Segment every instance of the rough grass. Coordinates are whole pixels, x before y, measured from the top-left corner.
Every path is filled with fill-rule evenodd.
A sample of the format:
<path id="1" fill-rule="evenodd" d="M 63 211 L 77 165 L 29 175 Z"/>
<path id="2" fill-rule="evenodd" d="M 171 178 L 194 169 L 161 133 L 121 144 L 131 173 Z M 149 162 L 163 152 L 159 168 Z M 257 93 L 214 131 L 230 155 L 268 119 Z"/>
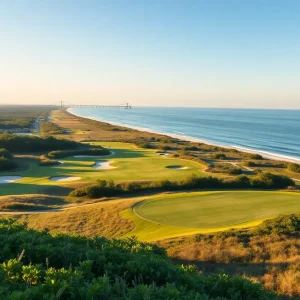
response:
<path id="1" fill-rule="evenodd" d="M 134 228 L 134 224 L 132 221 L 122 218 L 119 214 L 121 211 L 131 206 L 136 200 L 129 199 L 125 200 L 112 200 L 83 206 L 63 211 L 56 212 L 16 216 L 15 217 L 21 222 L 28 222 L 28 227 L 40 230 L 47 228 L 52 232 L 58 232 L 91 236 L 97 235 L 109 238 L 115 237 L 119 237 L 123 235 Z M 1 215 L 1 218 L 6 218 L 9 216 Z"/>
<path id="2" fill-rule="evenodd" d="M 202 273 L 213 273 L 223 269 L 225 273 L 244 276 L 256 282 L 261 282 L 267 288 L 275 291 L 280 294 L 294 298 L 300 295 L 300 247 L 299 232 L 293 232 L 288 235 L 279 235 L 275 234 L 259 236 L 261 235 L 251 234 L 251 230 L 244 231 L 239 234 L 234 234 L 227 232 L 211 235 L 181 237 L 159 241 L 157 244 L 167 250 L 168 256 L 172 257 L 177 263 L 189 264 L 194 263 Z"/>
<path id="3" fill-rule="evenodd" d="M 63 197 L 54 196 L 46 195 L 38 195 L 32 194 L 34 195 L 18 195 L 6 196 L 0 197 L 0 210 L 5 210 L 3 211 L 10 210 L 8 211 L 17 210 L 35 210 L 50 209 L 59 207 L 67 203 Z"/>
<path id="4" fill-rule="evenodd" d="M 75 116 L 71 114 L 64 110 L 53 110 L 51 113 L 51 121 L 55 124 L 64 129 L 68 133 L 64 135 L 59 136 L 76 141 L 90 141 L 94 140 L 109 141 L 121 141 L 134 142 L 138 139 L 143 139 L 147 138 L 156 137 L 166 138 L 166 136 L 139 131 L 132 129 L 119 126 L 116 126 L 105 123 L 92 120 L 85 118 Z"/>

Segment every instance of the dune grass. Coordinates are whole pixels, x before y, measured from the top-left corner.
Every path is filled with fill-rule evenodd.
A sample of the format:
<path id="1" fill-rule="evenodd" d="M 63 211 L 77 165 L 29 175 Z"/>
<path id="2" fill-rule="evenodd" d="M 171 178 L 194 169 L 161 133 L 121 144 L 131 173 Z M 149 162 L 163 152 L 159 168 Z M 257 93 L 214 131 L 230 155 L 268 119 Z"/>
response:
<path id="1" fill-rule="evenodd" d="M 8 184 L 1 184 L 0 195 L 43 193 L 50 187 L 56 186 L 67 187 L 69 186 L 67 182 L 54 182 L 49 179 L 54 176 L 65 176 L 80 177 L 80 180 L 71 182 L 76 184 L 94 182 L 98 179 L 121 181 L 136 180 L 155 180 L 164 179 L 177 180 L 185 178 L 189 174 L 195 173 L 199 176 L 207 176 L 204 171 L 204 166 L 196 162 L 160 156 L 153 150 L 136 148 L 133 144 L 124 143 L 105 142 L 103 143 L 93 143 L 93 145 L 100 145 L 106 147 L 114 153 L 110 156 L 88 157 L 69 157 L 61 160 L 63 164 L 55 166 L 39 166 L 38 161 L 28 160 L 29 167 L 25 170 L 6 173 L 0 171 L 0 176 L 8 175 L 12 176 L 17 175 L 25 178 L 17 182 Z M 102 170 L 93 168 L 96 161 L 112 161 L 111 165 L 117 167 L 113 169 Z M 166 167 L 169 165 L 181 165 L 188 168 L 183 170 L 173 170 Z"/>
<path id="2" fill-rule="evenodd" d="M 300 195 L 296 193 L 273 192 L 267 191 L 224 191 L 220 192 L 202 192 L 180 193 L 156 196 L 151 197 L 122 212 L 122 216 L 135 222 L 135 228 L 125 236 L 136 235 L 140 240 L 151 241 L 192 234 L 223 231 L 232 228 L 245 228 L 255 226 L 267 219 L 275 217 L 281 214 L 295 213 L 300 212 Z"/>
<path id="3" fill-rule="evenodd" d="M 108 238 L 119 237 L 132 230 L 135 226 L 133 221 L 121 217 L 119 213 L 125 209 L 133 205 L 139 199 L 123 199 L 121 200 L 113 200 L 90 204 L 62 211 L 34 214 L 14 215 L 18 222 L 27 222 L 29 227 L 34 229 L 41 230 L 48 229 L 54 233 L 61 233 L 76 234 L 88 236 L 103 236 Z M 5 215 L 0 213 L 0 218 L 11 218 L 13 215 Z"/>

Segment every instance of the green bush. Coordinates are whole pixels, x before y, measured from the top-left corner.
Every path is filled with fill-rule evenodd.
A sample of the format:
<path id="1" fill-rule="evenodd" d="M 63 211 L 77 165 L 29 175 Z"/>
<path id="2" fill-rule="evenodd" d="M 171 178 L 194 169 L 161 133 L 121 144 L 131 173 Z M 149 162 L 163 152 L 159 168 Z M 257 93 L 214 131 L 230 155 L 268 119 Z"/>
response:
<path id="1" fill-rule="evenodd" d="M 78 188 L 72 191 L 69 195 L 72 197 L 85 197 L 92 198 L 111 197 L 124 194 L 146 191 L 168 191 L 192 189 L 212 190 L 217 189 L 248 189 L 252 188 L 259 189 L 280 189 L 295 185 L 294 181 L 285 176 L 276 175 L 269 173 L 263 173 L 253 179 L 246 176 L 238 176 L 234 178 L 224 179 L 210 176 L 208 177 L 198 177 L 194 174 L 189 176 L 183 180 L 179 181 L 171 181 L 167 180 L 155 181 L 133 181 L 120 183 L 116 184 L 112 181 L 101 180 L 94 184 L 87 186 Z"/>
<path id="2" fill-rule="evenodd" d="M 293 215 L 289 215 L 279 216 L 274 219 L 264 221 L 263 223 L 256 228 L 255 232 L 262 235 L 277 234 L 288 234 L 300 232 L 300 215 L 292 214 Z"/>
<path id="3" fill-rule="evenodd" d="M 21 153 L 36 152 L 47 151 L 69 149 L 73 149 L 81 146 L 82 148 L 82 144 L 75 142 L 67 140 L 61 139 L 57 139 L 53 137 L 41 138 L 37 136 L 27 136 L 12 134 L 4 133 L 0 133 L 0 147 L 6 149 L 11 152 L 16 153 Z"/>
<path id="4" fill-rule="evenodd" d="M 262 155 L 258 154 L 249 154 L 246 156 L 250 159 L 258 160 L 262 160 L 263 159 Z"/>
<path id="5" fill-rule="evenodd" d="M 13 160 L 2 157 L 0 157 L 0 171 L 8 171 L 16 168 L 17 166 L 17 165 Z"/>
<path id="6" fill-rule="evenodd" d="M 226 159 L 227 158 L 225 154 L 223 153 L 214 153 L 216 154 L 212 154 L 211 157 L 213 159 Z"/>
<path id="7" fill-rule="evenodd" d="M 300 173 L 300 165 L 295 163 L 290 163 L 287 165 L 288 169 L 289 170 L 296 173 Z"/>
<path id="8" fill-rule="evenodd" d="M 54 159 L 69 157 L 67 156 L 82 155 L 100 156 L 109 155 L 110 153 L 110 151 L 106 149 L 102 148 L 90 148 L 92 149 L 73 150 L 66 150 L 52 151 L 47 154 L 48 157 L 51 158 L 56 158 Z"/>
<path id="9" fill-rule="evenodd" d="M 13 156 L 9 151 L 4 148 L 1 148 L 0 151 L 0 157 L 8 159 L 12 159 L 13 157 Z"/>
<path id="10" fill-rule="evenodd" d="M 52 236 L 47 231 L 39 232 L 27 229 L 25 225 L 18 225 L 11 220 L 0 220 L 0 246 L 2 250 L 0 254 L 0 299 L 9 299 L 120 299 L 134 300 L 143 299 L 166 299 L 207 300 L 244 299 L 271 300 L 277 298 L 275 294 L 264 290 L 260 284 L 255 284 L 246 279 L 236 276 L 232 277 L 224 274 L 214 274 L 210 276 L 198 275 L 194 266 L 181 267 L 172 263 L 166 255 L 164 250 L 154 245 L 139 242 L 134 238 L 122 240 L 108 240 L 104 238 L 96 237 L 89 239 L 84 237 L 59 234 Z"/>

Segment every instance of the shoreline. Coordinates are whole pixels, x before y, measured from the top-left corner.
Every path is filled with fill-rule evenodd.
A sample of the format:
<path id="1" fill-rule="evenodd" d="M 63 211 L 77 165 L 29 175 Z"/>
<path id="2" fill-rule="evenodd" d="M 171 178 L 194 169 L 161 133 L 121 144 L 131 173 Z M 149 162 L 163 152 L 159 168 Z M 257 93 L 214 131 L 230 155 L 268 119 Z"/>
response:
<path id="1" fill-rule="evenodd" d="M 300 163 L 300 159 L 295 158 L 293 157 L 285 156 L 273 153 L 269 153 L 269 152 L 251 149 L 246 148 L 237 146 L 229 146 L 215 143 L 207 141 L 207 140 L 174 134 L 160 132 L 146 128 L 135 126 L 125 124 L 106 120 L 98 118 L 88 117 L 77 114 L 71 110 L 73 108 L 67 108 L 66 111 L 73 115 L 81 118 L 85 118 L 96 121 L 106 123 L 111 125 L 125 127 L 143 132 L 158 134 L 167 136 L 181 140 L 191 142 L 207 144 L 207 145 L 220 147 L 228 149 L 234 149 L 243 152 L 253 154 L 257 154 L 262 155 L 263 158 L 268 159 L 296 163 Z"/>

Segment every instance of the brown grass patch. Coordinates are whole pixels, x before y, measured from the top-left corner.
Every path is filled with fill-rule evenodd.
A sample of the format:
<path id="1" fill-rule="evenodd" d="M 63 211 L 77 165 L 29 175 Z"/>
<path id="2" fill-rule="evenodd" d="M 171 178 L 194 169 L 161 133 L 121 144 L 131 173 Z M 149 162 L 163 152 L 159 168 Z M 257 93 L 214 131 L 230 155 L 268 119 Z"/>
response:
<path id="1" fill-rule="evenodd" d="M 75 208 L 68 210 L 42 214 L 29 215 L 15 216 L 21 222 L 28 222 L 29 228 L 40 230 L 47 228 L 52 232 L 57 232 L 71 234 L 77 234 L 89 236 L 93 236 L 96 235 L 110 238 L 115 237 L 119 237 L 130 231 L 134 228 L 134 223 L 120 216 L 120 212 L 134 204 L 137 200 L 109 200 L 111 201 L 102 202 Z"/>

